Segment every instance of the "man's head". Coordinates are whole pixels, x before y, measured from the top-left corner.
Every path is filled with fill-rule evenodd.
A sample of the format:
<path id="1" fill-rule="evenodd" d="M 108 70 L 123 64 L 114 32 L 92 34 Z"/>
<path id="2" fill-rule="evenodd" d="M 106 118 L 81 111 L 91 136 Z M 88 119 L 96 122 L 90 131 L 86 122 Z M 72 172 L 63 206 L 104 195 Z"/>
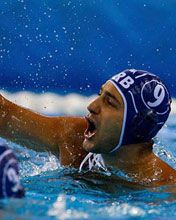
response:
<path id="1" fill-rule="evenodd" d="M 146 71 L 136 70 L 132 69 L 130 70 L 126 70 L 114 76 L 103 85 L 99 97 L 88 106 L 89 114 L 87 118 L 88 124 L 88 128 L 85 132 L 85 138 L 83 146 L 86 150 L 99 153 L 108 153 L 113 152 L 121 146 L 124 145 L 135 144 L 150 141 L 157 133 L 161 128 L 167 119 L 170 111 L 171 98 L 166 87 L 158 77 Z"/>

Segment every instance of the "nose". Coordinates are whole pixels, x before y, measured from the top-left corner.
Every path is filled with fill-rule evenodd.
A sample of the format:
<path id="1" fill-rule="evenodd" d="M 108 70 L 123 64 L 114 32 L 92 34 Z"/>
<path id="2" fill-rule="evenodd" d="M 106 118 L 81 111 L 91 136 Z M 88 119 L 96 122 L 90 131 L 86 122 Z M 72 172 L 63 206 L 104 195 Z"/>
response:
<path id="1" fill-rule="evenodd" d="M 97 97 L 94 101 L 89 104 L 87 108 L 90 113 L 95 114 L 99 114 L 101 109 L 100 106 L 99 97 Z"/>

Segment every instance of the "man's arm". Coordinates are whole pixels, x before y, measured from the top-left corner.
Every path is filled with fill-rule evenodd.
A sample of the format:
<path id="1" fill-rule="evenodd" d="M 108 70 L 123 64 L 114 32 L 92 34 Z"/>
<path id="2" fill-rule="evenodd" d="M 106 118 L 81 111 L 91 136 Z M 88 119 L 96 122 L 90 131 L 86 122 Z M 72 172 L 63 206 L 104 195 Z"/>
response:
<path id="1" fill-rule="evenodd" d="M 47 150 L 59 156 L 59 150 L 62 155 L 63 160 L 63 164 L 65 160 L 71 161 L 69 160 L 67 151 L 73 153 L 71 154 L 78 153 L 75 149 L 77 147 L 81 149 L 82 148 L 83 134 L 86 124 L 84 118 L 72 117 L 48 117 L 34 112 L 30 110 L 17 105 L 0 96 L 0 136 L 4 138 L 37 151 L 43 151 Z M 68 162 L 66 165 L 70 163 Z"/>

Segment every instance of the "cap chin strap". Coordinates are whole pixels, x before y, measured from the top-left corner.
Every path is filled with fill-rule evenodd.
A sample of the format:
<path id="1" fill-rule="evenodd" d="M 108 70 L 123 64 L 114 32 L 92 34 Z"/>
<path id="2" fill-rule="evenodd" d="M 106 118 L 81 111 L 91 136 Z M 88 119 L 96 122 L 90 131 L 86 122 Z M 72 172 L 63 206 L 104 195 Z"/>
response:
<path id="1" fill-rule="evenodd" d="M 93 169 L 93 168 L 100 169 L 104 171 L 107 171 L 107 169 L 104 162 L 103 158 L 101 154 L 98 154 L 90 152 L 91 153 L 88 153 L 86 157 L 84 159 L 80 165 L 79 170 L 79 172 L 81 172 L 87 161 L 88 165 L 88 169 L 89 171 Z"/>
<path id="2" fill-rule="evenodd" d="M 114 152 L 121 146 L 123 141 L 125 128 L 126 124 L 127 112 L 127 103 L 126 98 L 120 89 L 112 80 L 107 80 L 110 82 L 111 82 L 120 94 L 123 100 L 124 106 L 123 120 L 122 125 L 121 131 L 119 139 L 118 145 L 117 145 L 108 153 L 112 153 Z"/>

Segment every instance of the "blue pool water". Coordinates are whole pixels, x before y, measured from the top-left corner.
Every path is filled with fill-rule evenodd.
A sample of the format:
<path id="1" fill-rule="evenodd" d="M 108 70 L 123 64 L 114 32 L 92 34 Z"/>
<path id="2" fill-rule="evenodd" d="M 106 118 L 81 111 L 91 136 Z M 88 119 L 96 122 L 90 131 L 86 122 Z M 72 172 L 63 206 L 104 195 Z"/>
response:
<path id="1" fill-rule="evenodd" d="M 113 182 L 109 177 L 104 174 L 97 174 L 94 177 L 92 173 L 84 174 L 79 174 L 78 170 L 74 169 L 61 167 L 57 158 L 45 152 L 38 153 L 27 149 L 21 146 L 11 143 L 9 143 L 16 153 L 20 162 L 20 169 L 21 179 L 26 191 L 26 197 L 22 199 L 16 199 L 4 200 L 0 202 L 1 212 L 1 219 L 76 219 L 132 219 L 130 218 L 138 219 L 142 218 L 147 219 L 155 217 L 157 219 L 163 218 L 176 219 L 176 203 L 175 198 L 176 194 L 175 185 L 148 189 L 137 188 L 133 189 Z M 169 119 L 167 125 L 161 131 L 155 141 L 154 152 L 173 167 L 176 168 L 175 134 L 176 132 L 176 115 L 172 114 Z M 104 179 L 101 182 L 100 176 Z"/>

